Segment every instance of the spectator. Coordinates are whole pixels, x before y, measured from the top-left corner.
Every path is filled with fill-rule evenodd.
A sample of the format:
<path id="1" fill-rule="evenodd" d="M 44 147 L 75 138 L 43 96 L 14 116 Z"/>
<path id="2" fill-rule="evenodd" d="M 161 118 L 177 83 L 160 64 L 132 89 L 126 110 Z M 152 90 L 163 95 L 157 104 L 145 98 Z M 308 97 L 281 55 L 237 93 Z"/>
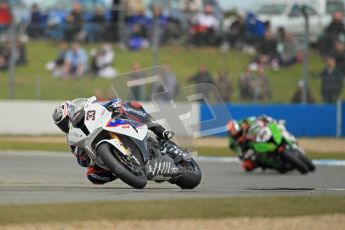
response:
<path id="1" fill-rule="evenodd" d="M 179 92 L 179 86 L 176 77 L 171 70 L 169 66 L 166 65 L 161 67 L 159 75 L 160 80 L 153 85 L 152 94 L 156 100 L 164 102 L 165 101 L 169 101 L 175 98 L 176 96 Z M 153 94 L 157 94 L 156 96 Z"/>
<path id="2" fill-rule="evenodd" d="M 93 51 L 92 54 L 92 72 L 103 78 L 114 78 L 117 74 L 117 72 L 112 66 L 114 59 L 115 54 L 114 53 L 110 44 L 106 43 L 104 43 L 97 51 Z"/>
<path id="3" fill-rule="evenodd" d="M 339 40 L 335 42 L 335 47 L 334 52 L 333 50 L 331 57 L 332 55 L 335 59 L 337 64 L 338 69 L 344 74 L 345 74 L 345 48 L 344 43 L 343 43 Z"/>
<path id="4" fill-rule="evenodd" d="M 79 44 L 79 43 L 74 42 L 76 43 L 73 43 L 71 49 L 67 51 L 64 63 L 64 76 L 66 77 L 70 75 L 77 77 L 84 75 L 87 71 L 88 66 L 87 65 L 87 55 L 84 49 L 81 48 Z"/>
<path id="5" fill-rule="evenodd" d="M 335 41 L 340 39 L 341 37 L 345 35 L 345 26 L 343 22 L 343 16 L 341 12 L 334 12 L 332 21 L 326 28 L 324 34 L 324 36 L 320 38 L 319 42 L 319 46 L 321 54 L 328 57 L 334 48 L 334 43 Z"/>
<path id="6" fill-rule="evenodd" d="M 255 14 L 251 12 L 248 12 L 248 13 L 245 20 L 245 25 L 247 37 L 247 43 L 252 44 L 250 45 L 255 45 L 257 41 L 263 38 L 264 36 L 265 28 L 265 24 L 257 18 Z"/>
<path id="7" fill-rule="evenodd" d="M 75 39 L 76 37 L 80 35 L 79 32 L 81 31 L 83 23 L 82 12 L 81 4 L 79 2 L 75 2 L 73 5 L 73 8 L 69 15 L 66 16 L 65 21 L 66 23 L 64 27 L 64 39 L 68 41 L 71 41 Z"/>
<path id="8" fill-rule="evenodd" d="M 33 5 L 32 3 L 31 14 L 31 18 L 30 23 L 27 30 L 28 31 L 28 35 L 33 38 L 37 38 L 41 36 L 42 36 L 43 32 L 41 25 L 42 14 L 38 8 L 38 6 L 35 2 Z"/>
<path id="9" fill-rule="evenodd" d="M 8 68 L 8 61 L 5 57 L 0 54 L 0 70 L 4 70 Z"/>
<path id="10" fill-rule="evenodd" d="M 228 40 L 231 46 L 231 47 L 235 47 L 240 43 L 242 43 L 243 46 L 244 39 L 246 36 L 245 27 L 245 23 L 244 19 L 241 15 L 237 15 L 236 18 L 236 19 L 230 26 L 229 31 Z"/>
<path id="11" fill-rule="evenodd" d="M 268 60 L 271 60 L 277 57 L 277 43 L 276 39 L 273 38 L 270 30 L 267 30 L 264 32 L 264 36 L 259 43 L 258 50 L 259 55 L 261 55 L 267 57 L 264 59 Z"/>
<path id="12" fill-rule="evenodd" d="M 298 86 L 291 100 L 291 103 L 302 103 L 303 101 L 303 94 L 304 88 L 306 91 L 306 103 L 314 103 L 315 100 L 312 94 L 311 93 L 310 89 L 305 83 L 303 80 L 301 80 L 298 82 Z"/>
<path id="13" fill-rule="evenodd" d="M 216 84 L 216 86 L 220 95 L 225 102 L 229 102 L 231 101 L 232 89 L 233 91 L 232 83 L 229 77 L 228 72 L 227 70 L 223 69 L 219 69 L 218 74 L 218 78 Z"/>
<path id="14" fill-rule="evenodd" d="M 143 85 L 138 83 L 138 80 L 144 79 L 145 75 L 141 70 L 142 68 L 140 63 L 138 62 L 134 62 L 132 65 L 132 72 L 128 74 L 130 75 L 128 77 L 131 84 L 130 89 L 131 93 L 130 96 L 130 100 L 136 100 L 141 101 L 145 99 L 144 91 L 144 87 Z"/>
<path id="15" fill-rule="evenodd" d="M 143 10 L 138 10 L 135 14 L 127 18 L 127 26 L 129 30 L 129 36 L 130 36 L 128 45 L 130 49 L 135 50 L 137 50 L 143 48 L 147 48 L 149 45 L 147 38 L 147 29 L 149 25 L 149 21 L 148 19 L 144 14 L 144 10 L 142 9 Z"/>
<path id="16" fill-rule="evenodd" d="M 200 65 L 197 73 L 188 79 L 189 82 L 192 82 L 196 84 L 196 93 L 204 96 L 204 99 L 210 101 L 210 92 L 211 88 L 206 84 L 213 84 L 214 82 L 212 77 L 208 70 L 208 68 L 204 65 Z"/>
<path id="17" fill-rule="evenodd" d="M 0 68 L 4 69 L 8 67 L 10 60 L 12 51 L 11 50 L 11 43 L 9 40 L 5 40 L 1 46 L 0 47 L 1 66 L 3 66 Z M 19 40 L 17 40 L 15 46 L 15 54 L 16 54 L 14 58 L 15 60 L 15 64 L 17 65 L 21 65 L 26 64 L 27 61 L 26 56 L 26 47 L 24 43 Z"/>
<path id="18" fill-rule="evenodd" d="M 193 17 L 200 11 L 202 10 L 203 4 L 202 0 L 179 0 L 179 7 L 183 13 L 186 20 L 187 26 L 189 26 L 192 22 Z"/>
<path id="19" fill-rule="evenodd" d="M 325 62 L 326 62 L 326 66 L 322 72 L 321 73 L 321 94 L 324 102 L 327 103 L 332 103 L 336 102 L 339 97 L 343 87 L 343 75 L 339 69 L 337 68 L 337 64 L 335 58 L 333 57 L 326 57 Z"/>
<path id="20" fill-rule="evenodd" d="M 100 8 L 96 8 L 94 12 L 94 14 L 89 22 L 84 25 L 84 29 L 83 29 L 85 33 L 85 40 L 88 42 L 99 42 L 102 38 L 103 37 L 102 34 L 105 22 L 105 19 L 103 10 Z"/>
<path id="21" fill-rule="evenodd" d="M 163 14 L 163 8 L 159 5 L 154 5 L 152 10 L 153 12 L 153 16 L 150 25 L 150 38 L 151 44 L 155 44 L 160 45 L 164 44 L 167 40 L 167 31 L 168 21 L 168 17 Z"/>
<path id="22" fill-rule="evenodd" d="M 253 98 L 254 87 L 253 86 L 253 81 L 254 79 L 251 71 L 249 67 L 245 69 L 245 71 L 240 77 L 239 84 L 240 94 L 240 98 L 243 100 L 248 100 Z"/>
<path id="23" fill-rule="evenodd" d="M 213 13 L 213 9 L 211 5 L 207 4 L 204 8 L 204 12 L 200 14 L 197 15 L 193 20 L 193 26 L 191 31 L 192 33 L 192 38 L 193 44 L 198 45 L 212 45 L 216 44 L 217 36 L 216 38 L 216 33 L 220 25 L 219 21 Z"/>
<path id="24" fill-rule="evenodd" d="M 59 52 L 57 58 L 53 61 L 47 63 L 46 68 L 47 70 L 52 71 L 52 75 L 55 77 L 59 77 L 63 76 L 63 68 L 66 56 L 66 54 L 68 50 L 68 43 L 66 42 L 61 42 L 59 46 Z"/>
<path id="25" fill-rule="evenodd" d="M 17 55 L 16 64 L 19 65 L 25 65 L 27 62 L 27 56 L 26 47 L 25 43 L 18 39 L 17 38 L 16 45 L 16 52 L 18 56 Z"/>
<path id="26" fill-rule="evenodd" d="M 0 2 L 0 33 L 6 30 L 10 25 L 12 21 L 12 18 L 10 8 L 7 2 L 2 0 Z"/>
<path id="27" fill-rule="evenodd" d="M 329 26 L 327 27 L 325 32 L 327 36 L 333 40 L 338 39 L 339 37 L 339 35 L 344 35 L 345 33 L 345 27 L 343 21 L 343 16 L 341 12 L 335 12 L 333 15 L 333 19 Z"/>
<path id="28" fill-rule="evenodd" d="M 257 75 L 255 79 L 254 80 L 254 98 L 252 98 L 256 101 L 257 100 L 261 101 L 267 98 L 270 98 L 271 96 L 271 92 L 269 83 L 269 79 L 267 77 L 265 73 L 265 69 L 263 66 L 259 66 L 259 67 L 257 70 Z"/>
<path id="29" fill-rule="evenodd" d="M 296 63 L 301 61 L 303 58 L 303 54 L 297 52 L 297 47 L 293 36 L 291 33 L 287 33 L 282 39 L 279 44 L 278 43 L 277 49 L 279 56 L 279 65 L 284 67 L 288 67 Z"/>

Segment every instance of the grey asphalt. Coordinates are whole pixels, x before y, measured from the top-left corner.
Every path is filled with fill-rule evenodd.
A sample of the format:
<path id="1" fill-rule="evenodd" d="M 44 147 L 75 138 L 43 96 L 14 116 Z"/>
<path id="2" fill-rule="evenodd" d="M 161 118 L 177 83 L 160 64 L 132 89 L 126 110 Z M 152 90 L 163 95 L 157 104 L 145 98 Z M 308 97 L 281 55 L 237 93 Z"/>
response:
<path id="1" fill-rule="evenodd" d="M 159 183 L 150 182 L 145 189 L 141 190 L 132 189 L 120 180 L 101 186 L 91 184 L 85 176 L 86 170 L 78 166 L 73 155 L 66 153 L 44 153 L 28 152 L 24 153 L 10 152 L 0 152 L 0 204 L 45 203 L 68 202 L 86 202 L 93 201 L 126 200 L 169 199 L 204 197 L 262 196 L 269 195 L 327 195 L 340 194 L 345 195 L 345 167 L 319 166 L 316 172 L 306 175 L 301 175 L 296 172 L 280 175 L 273 171 L 264 172 L 260 170 L 245 174 L 238 163 L 220 162 L 209 162 L 204 160 L 199 162 L 202 169 L 203 177 L 200 186 L 193 190 L 181 190 L 177 186 L 167 183 Z"/>

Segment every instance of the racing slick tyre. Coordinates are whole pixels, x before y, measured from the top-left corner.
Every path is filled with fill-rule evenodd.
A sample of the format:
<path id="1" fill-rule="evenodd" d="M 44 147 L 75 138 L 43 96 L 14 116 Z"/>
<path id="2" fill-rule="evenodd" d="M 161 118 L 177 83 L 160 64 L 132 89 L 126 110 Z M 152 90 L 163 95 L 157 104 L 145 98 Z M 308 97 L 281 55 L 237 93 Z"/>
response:
<path id="1" fill-rule="evenodd" d="M 141 189 L 145 187 L 147 183 L 147 178 L 145 173 L 143 169 L 143 167 L 137 167 L 139 168 L 135 171 L 131 171 L 127 165 L 119 160 L 118 155 L 116 152 L 117 150 L 108 143 L 101 143 L 97 148 L 97 152 L 99 156 L 102 160 L 105 165 L 113 172 L 123 181 L 127 184 L 137 189 Z"/>
<path id="2" fill-rule="evenodd" d="M 297 155 L 290 151 L 285 151 L 281 153 L 283 158 L 286 160 L 295 168 L 302 174 L 307 174 L 309 170 L 308 167 Z"/>
<path id="3" fill-rule="evenodd" d="M 302 153 L 298 151 L 297 150 L 299 158 L 303 161 L 305 165 L 307 165 L 308 168 L 310 172 L 314 172 L 316 168 L 316 167 L 308 157 Z"/>

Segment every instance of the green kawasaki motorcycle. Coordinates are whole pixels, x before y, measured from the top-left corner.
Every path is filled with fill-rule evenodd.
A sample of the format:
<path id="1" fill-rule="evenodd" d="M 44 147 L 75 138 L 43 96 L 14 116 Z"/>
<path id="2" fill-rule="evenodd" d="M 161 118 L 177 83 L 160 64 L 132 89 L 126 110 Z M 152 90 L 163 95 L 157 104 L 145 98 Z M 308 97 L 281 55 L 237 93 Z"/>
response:
<path id="1" fill-rule="evenodd" d="M 316 167 L 309 158 L 308 159 L 303 150 L 299 147 L 295 137 L 286 130 L 285 125 L 281 122 L 270 122 L 264 126 L 256 124 L 251 127 L 248 131 L 248 136 L 254 137 L 247 144 L 247 148 L 252 149 L 257 157 L 257 165 L 263 169 L 274 169 L 281 173 L 285 173 L 296 169 L 298 171 L 302 174 L 306 174 L 309 172 L 315 171 Z"/>

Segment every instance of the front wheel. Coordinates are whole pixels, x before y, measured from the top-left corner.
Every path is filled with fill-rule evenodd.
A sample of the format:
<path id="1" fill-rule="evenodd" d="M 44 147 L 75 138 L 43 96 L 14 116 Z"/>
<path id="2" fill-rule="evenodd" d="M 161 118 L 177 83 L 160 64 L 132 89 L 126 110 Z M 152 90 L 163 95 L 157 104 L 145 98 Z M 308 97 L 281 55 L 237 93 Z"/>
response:
<path id="1" fill-rule="evenodd" d="M 297 153 L 299 157 L 307 166 L 309 170 L 309 171 L 314 172 L 316 168 L 316 167 L 308 157 L 302 153 L 298 151 L 297 152 Z"/>
<path id="2" fill-rule="evenodd" d="M 143 167 L 137 167 L 135 171 L 130 169 L 129 165 L 127 165 L 121 161 L 117 155 L 122 153 L 118 153 L 116 148 L 112 147 L 109 143 L 101 143 L 97 148 L 97 152 L 99 156 L 102 160 L 105 165 L 113 172 L 123 181 L 134 188 L 141 189 L 145 187 L 147 183 L 147 178 L 145 173 L 143 169 Z"/>
<path id="3" fill-rule="evenodd" d="M 181 162 L 180 167 L 183 171 L 182 175 L 175 180 L 170 182 L 173 183 L 179 186 L 180 188 L 185 189 L 193 189 L 199 185 L 202 177 L 200 168 L 198 164 L 196 163 L 194 159 L 190 159 L 192 160 L 189 162 Z"/>
<path id="4" fill-rule="evenodd" d="M 281 153 L 283 158 L 287 161 L 292 165 L 292 167 L 296 168 L 301 174 L 307 174 L 309 170 L 307 165 L 294 153 L 290 151 L 285 151 Z"/>

